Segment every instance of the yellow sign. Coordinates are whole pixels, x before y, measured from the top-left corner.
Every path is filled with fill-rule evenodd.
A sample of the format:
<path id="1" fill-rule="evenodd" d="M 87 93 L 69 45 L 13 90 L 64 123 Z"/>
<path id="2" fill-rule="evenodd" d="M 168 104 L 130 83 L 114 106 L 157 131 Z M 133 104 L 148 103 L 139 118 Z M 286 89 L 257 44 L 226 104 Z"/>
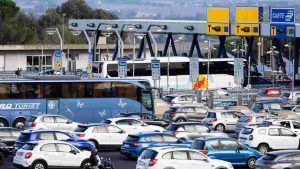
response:
<path id="1" fill-rule="evenodd" d="M 229 17 L 229 8 L 220 8 L 210 7 L 208 8 L 207 9 L 207 22 L 220 23 L 229 23 L 230 18 Z"/>
<path id="2" fill-rule="evenodd" d="M 276 26 L 272 26 L 271 29 L 271 36 L 276 36 L 277 33 Z"/>
<path id="3" fill-rule="evenodd" d="M 58 61 L 56 64 L 55 62 L 55 68 L 59 69 L 60 67 L 61 69 L 61 65 Z"/>
<path id="4" fill-rule="evenodd" d="M 88 70 L 91 70 L 92 68 L 91 64 L 90 66 L 89 64 L 87 67 Z"/>
<path id="5" fill-rule="evenodd" d="M 229 35 L 230 33 L 230 25 L 229 23 L 225 24 L 217 23 L 207 23 L 206 28 L 206 33 L 209 35 Z"/>
<path id="6" fill-rule="evenodd" d="M 206 89 L 208 87 L 208 83 L 206 75 L 199 75 L 198 80 L 197 82 L 193 82 L 192 85 L 193 90 L 200 89 Z"/>
<path id="7" fill-rule="evenodd" d="M 259 8 L 257 7 L 237 7 L 236 10 L 236 23 L 258 23 L 259 21 Z"/>
<path id="8" fill-rule="evenodd" d="M 235 27 L 235 35 L 240 36 L 259 36 L 260 34 L 260 25 L 258 24 L 236 24 Z"/>

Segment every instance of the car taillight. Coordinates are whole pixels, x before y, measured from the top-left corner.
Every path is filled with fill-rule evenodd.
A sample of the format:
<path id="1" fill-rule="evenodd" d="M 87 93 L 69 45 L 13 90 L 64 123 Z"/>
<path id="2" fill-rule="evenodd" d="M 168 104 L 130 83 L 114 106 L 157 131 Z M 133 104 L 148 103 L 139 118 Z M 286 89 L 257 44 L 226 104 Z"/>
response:
<path id="1" fill-rule="evenodd" d="M 249 140 L 253 140 L 253 135 L 250 135 L 249 138 Z"/>
<path id="2" fill-rule="evenodd" d="M 27 159 L 31 158 L 32 154 L 31 152 L 27 152 L 25 155 L 25 159 Z"/>
<path id="3" fill-rule="evenodd" d="M 175 117 L 176 115 L 176 113 L 171 113 L 170 112 L 169 117 Z"/>
<path id="4" fill-rule="evenodd" d="M 173 135 L 175 138 L 178 133 L 179 132 L 172 132 L 171 135 Z"/>
<path id="5" fill-rule="evenodd" d="M 149 162 L 149 166 L 154 166 L 157 162 L 159 160 L 155 159 L 151 159 Z"/>
<path id="6" fill-rule="evenodd" d="M 270 167 L 271 167 L 276 164 L 272 162 L 264 162 L 265 166 Z"/>
<path id="7" fill-rule="evenodd" d="M 249 124 L 252 120 L 252 117 L 248 117 L 247 123 L 248 122 Z"/>
<path id="8" fill-rule="evenodd" d="M 217 118 L 213 118 L 209 121 L 212 122 L 216 122 L 217 120 Z"/>
<path id="9" fill-rule="evenodd" d="M 206 155 L 207 153 L 208 155 L 208 150 L 201 150 L 202 153 Z"/>
<path id="10" fill-rule="evenodd" d="M 84 137 L 86 135 L 82 133 L 77 133 L 76 136 L 79 137 Z"/>
<path id="11" fill-rule="evenodd" d="M 141 144 L 142 143 L 135 142 L 131 144 L 134 146 L 140 146 Z"/>
<path id="12" fill-rule="evenodd" d="M 36 127 L 36 122 L 32 122 L 31 125 L 31 127 Z"/>

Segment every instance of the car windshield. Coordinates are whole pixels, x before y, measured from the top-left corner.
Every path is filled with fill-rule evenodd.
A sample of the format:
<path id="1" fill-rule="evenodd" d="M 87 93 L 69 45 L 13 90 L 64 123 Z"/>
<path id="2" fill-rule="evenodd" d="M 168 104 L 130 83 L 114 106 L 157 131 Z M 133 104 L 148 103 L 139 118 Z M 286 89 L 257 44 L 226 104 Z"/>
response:
<path id="1" fill-rule="evenodd" d="M 141 154 L 140 158 L 143 159 L 154 159 L 158 153 L 159 152 L 155 152 L 157 151 L 146 149 L 148 150 L 146 150 Z"/>
<path id="2" fill-rule="evenodd" d="M 75 130 L 75 132 L 85 132 L 87 130 L 88 126 L 84 126 L 78 125 L 78 126 Z"/>
<path id="3" fill-rule="evenodd" d="M 263 160 L 270 160 L 270 161 L 274 160 L 277 156 L 273 154 L 267 154 L 261 158 L 263 158 Z"/>
<path id="4" fill-rule="evenodd" d="M 248 135 L 252 133 L 253 131 L 253 129 L 251 128 L 244 128 L 241 133 L 241 134 Z"/>
<path id="5" fill-rule="evenodd" d="M 25 144 L 22 148 L 22 149 L 27 150 L 34 150 L 34 148 L 35 148 L 37 144 Z"/>
<path id="6" fill-rule="evenodd" d="M 209 112 L 207 116 L 207 118 L 216 118 L 216 113 L 214 112 Z"/>
<path id="7" fill-rule="evenodd" d="M 132 142 L 140 140 L 139 139 L 139 137 L 138 136 L 130 135 L 126 138 L 126 141 Z"/>
<path id="8" fill-rule="evenodd" d="M 103 120 L 102 123 L 107 124 L 111 124 L 112 121 L 110 120 Z"/>
<path id="9" fill-rule="evenodd" d="M 26 121 L 30 122 L 34 122 L 37 118 L 36 116 L 30 116 L 30 118 Z"/>
<path id="10" fill-rule="evenodd" d="M 167 128 L 168 131 L 176 131 L 178 128 L 178 126 L 173 124 L 170 124 Z"/>
<path id="11" fill-rule="evenodd" d="M 282 110 L 289 110 L 289 111 L 293 109 L 295 107 L 293 106 L 284 106 L 283 105 Z"/>

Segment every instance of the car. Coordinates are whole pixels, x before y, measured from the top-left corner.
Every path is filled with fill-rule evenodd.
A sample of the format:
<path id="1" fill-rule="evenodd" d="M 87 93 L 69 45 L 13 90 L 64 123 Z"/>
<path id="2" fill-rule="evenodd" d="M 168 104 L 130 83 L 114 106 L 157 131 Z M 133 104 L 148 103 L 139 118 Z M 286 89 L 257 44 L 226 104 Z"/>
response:
<path id="1" fill-rule="evenodd" d="M 283 119 L 279 119 L 274 121 L 273 120 L 272 125 L 279 125 L 279 126 L 287 128 L 299 135 L 300 135 L 300 122 L 295 120 Z"/>
<path id="2" fill-rule="evenodd" d="M 217 110 L 213 111 L 210 111 L 208 112 L 206 117 L 202 120 L 203 123 L 211 128 L 221 132 L 230 131 L 235 131 L 237 122 L 238 122 L 239 117 L 246 115 L 238 111 L 228 110 Z"/>
<path id="3" fill-rule="evenodd" d="M 300 105 L 293 105 L 289 104 L 287 105 L 281 106 L 281 110 L 291 111 L 297 113 L 295 114 L 300 115 Z"/>
<path id="4" fill-rule="evenodd" d="M 201 122 L 182 122 L 178 123 L 173 123 L 168 126 L 167 129 L 166 133 L 168 133 L 181 139 L 182 140 L 187 140 L 192 141 L 196 138 L 203 137 L 227 137 L 229 136 L 225 133 L 213 130 L 208 127 Z"/>
<path id="5" fill-rule="evenodd" d="M 202 106 L 200 105 L 195 104 L 193 105 L 187 105 L 173 106 L 169 108 L 165 113 L 164 111 L 163 120 L 168 122 L 170 123 L 172 122 L 176 122 L 195 121 L 200 121 L 205 117 L 208 110 Z"/>
<path id="6" fill-rule="evenodd" d="M 22 130 L 16 128 L 8 127 L 0 127 L 0 142 L 5 144 L 7 148 L 12 149 L 13 149 L 13 145 L 14 145 L 17 138 L 20 134 Z"/>
<path id="7" fill-rule="evenodd" d="M 149 125 L 154 125 L 164 127 L 168 126 L 168 123 L 160 119 L 155 115 L 151 113 L 121 113 L 114 117 L 125 117 L 134 118 L 140 120 Z"/>
<path id="8" fill-rule="evenodd" d="M 36 115 L 30 116 L 30 117 L 25 123 L 25 129 L 45 130 L 62 130 L 71 131 L 75 129 L 80 123 L 73 122 L 65 117 L 59 115 L 43 114 L 41 115 Z"/>
<path id="9" fill-rule="evenodd" d="M 89 141 L 94 144 L 94 145 L 97 149 L 104 148 L 120 148 L 128 135 L 125 131 L 116 126 L 107 124 L 93 124 L 89 125 L 80 125 L 74 130 L 74 134 L 79 138 L 81 138 Z"/>
<path id="10" fill-rule="evenodd" d="M 280 95 L 286 91 L 289 91 L 285 88 L 277 87 L 271 87 L 262 89 L 263 91 L 264 92 L 260 93 L 261 96 L 268 97 L 277 97 L 282 96 Z"/>
<path id="11" fill-rule="evenodd" d="M 0 142 L 0 166 L 4 164 L 3 163 L 7 160 L 4 159 L 7 158 L 11 155 L 12 155 L 12 153 L 10 149 L 8 148 L 6 144 Z"/>
<path id="12" fill-rule="evenodd" d="M 256 161 L 255 168 L 258 169 L 299 169 L 300 167 L 300 150 L 280 150 L 282 151 L 277 151 L 269 152 L 267 153 Z"/>
<path id="13" fill-rule="evenodd" d="M 26 143 L 35 141 L 44 140 L 55 140 L 64 141 L 69 143 L 72 144 L 78 148 L 78 149 L 91 151 L 91 150 L 95 149 L 94 145 L 88 141 L 86 140 L 76 138 L 78 137 L 73 136 L 70 134 L 62 131 L 52 130 L 27 130 L 22 132 L 21 133 L 19 137 L 18 137 L 14 146 L 14 151 L 15 151 L 23 147 Z"/>
<path id="14" fill-rule="evenodd" d="M 193 143 L 191 148 L 194 149 L 198 150 L 210 157 L 212 157 L 216 159 L 222 160 L 230 162 L 233 166 L 245 166 L 252 169 L 255 168 L 255 161 L 262 156 L 262 154 L 255 150 L 251 148 L 232 138 L 220 137 L 211 137 L 209 138 L 201 138 L 195 139 Z"/>
<path id="15" fill-rule="evenodd" d="M 272 112 L 281 110 L 281 106 L 283 106 L 285 104 L 282 99 L 270 99 L 266 100 L 260 100 L 256 102 L 252 105 L 252 111 L 256 112 L 257 113 L 262 113 L 267 112 L 272 113 Z"/>
<path id="16" fill-rule="evenodd" d="M 238 134 L 239 134 L 242 129 L 246 126 L 251 125 L 255 125 L 260 124 L 269 117 L 268 116 L 267 114 L 255 113 L 254 113 L 252 114 L 244 115 L 239 118 L 237 124 L 236 123 L 236 128 L 235 133 Z"/>
<path id="17" fill-rule="evenodd" d="M 299 136 L 294 132 L 289 129 L 283 127 L 270 125 L 262 125 L 260 126 L 248 126 L 244 127 L 239 136 L 239 141 L 243 143 L 252 148 L 256 149 L 263 154 L 265 154 L 271 150 L 293 149 L 297 149 L 299 148 L 300 140 L 300 136 Z"/>
<path id="18" fill-rule="evenodd" d="M 18 168 L 46 169 L 49 168 L 80 168 L 87 169 L 90 167 L 90 163 L 89 158 L 92 152 L 86 151 L 82 151 L 73 145 L 62 141 L 48 140 L 46 140 L 30 143 L 25 144 L 22 148 L 17 151 L 13 159 L 13 165 Z"/>
<path id="19" fill-rule="evenodd" d="M 167 95 L 162 99 L 166 102 L 172 105 L 177 104 L 175 105 L 186 104 L 193 103 L 197 103 L 197 100 L 196 95 L 188 94 L 176 95 L 172 94 L 174 95 Z"/>
<path id="20" fill-rule="evenodd" d="M 228 162 L 211 158 L 207 156 L 196 150 L 189 149 L 187 148 L 173 147 L 167 146 L 169 147 L 161 147 L 149 148 L 144 151 L 138 159 L 136 169 L 173 169 L 179 168 L 198 169 L 233 169 L 233 166 Z"/>
<path id="21" fill-rule="evenodd" d="M 191 146 L 191 142 L 184 141 L 179 139 L 178 138 L 166 133 L 151 132 L 147 132 L 147 133 L 134 134 L 128 135 L 121 148 L 121 154 L 125 156 L 130 159 L 137 159 L 143 151 L 147 148 L 155 147 L 160 146 L 180 146 L 189 148 Z"/>
<path id="22" fill-rule="evenodd" d="M 132 134 L 142 132 L 149 132 L 153 131 L 157 132 L 161 132 L 165 130 L 163 127 L 153 125 L 149 125 L 140 120 L 135 119 L 135 118 L 120 117 L 118 118 L 110 118 L 102 121 L 102 123 L 109 124 L 116 126 L 120 128 L 130 134 Z"/>

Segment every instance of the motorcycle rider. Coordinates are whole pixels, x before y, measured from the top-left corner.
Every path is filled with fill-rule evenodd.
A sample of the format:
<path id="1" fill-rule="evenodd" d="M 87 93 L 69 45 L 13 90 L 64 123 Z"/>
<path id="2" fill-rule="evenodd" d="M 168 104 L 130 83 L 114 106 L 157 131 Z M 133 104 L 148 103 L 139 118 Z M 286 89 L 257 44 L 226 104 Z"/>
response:
<path id="1" fill-rule="evenodd" d="M 91 151 L 90 161 L 91 165 L 91 167 L 89 168 L 94 169 L 98 169 L 101 164 L 101 160 L 98 154 L 98 153 L 97 149 L 95 149 Z"/>

